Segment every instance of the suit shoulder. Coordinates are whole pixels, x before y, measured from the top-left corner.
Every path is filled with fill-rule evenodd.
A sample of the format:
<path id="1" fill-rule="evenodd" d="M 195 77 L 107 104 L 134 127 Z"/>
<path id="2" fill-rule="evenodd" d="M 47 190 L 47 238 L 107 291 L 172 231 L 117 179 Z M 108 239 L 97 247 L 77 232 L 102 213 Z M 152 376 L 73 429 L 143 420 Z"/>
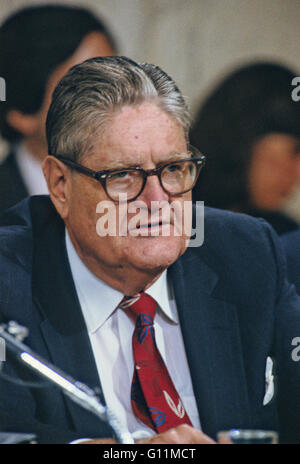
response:
<path id="1" fill-rule="evenodd" d="M 287 234 L 286 234 L 281 237 L 281 242 L 286 255 L 288 276 L 290 281 L 295 284 L 298 293 L 300 293 L 300 229 Z"/>
<path id="2" fill-rule="evenodd" d="M 281 238 L 282 245 L 286 252 L 287 256 L 296 254 L 297 252 L 298 258 L 300 255 L 300 228 L 296 230 L 286 234 L 282 235 Z"/>
<path id="3" fill-rule="evenodd" d="M 0 164 L 0 211 L 3 211 L 8 208 L 16 204 L 23 199 L 28 196 L 27 190 L 17 164 L 15 156 L 12 151 Z"/>
<path id="4" fill-rule="evenodd" d="M 0 255 L 9 259 L 23 263 L 31 260 L 33 245 L 33 230 L 37 221 L 41 219 L 42 221 L 44 215 L 46 215 L 50 206 L 50 201 L 48 196 L 38 196 L 34 197 L 29 197 L 19 203 L 15 206 L 8 209 L 0 214 Z"/>
<path id="5" fill-rule="evenodd" d="M 202 246 L 197 249 L 191 248 L 191 253 L 198 255 L 205 260 L 223 269 L 231 269 L 234 274 L 237 268 L 239 273 L 242 265 L 245 273 L 252 270 L 264 270 L 267 274 L 274 272 L 274 268 L 285 269 L 285 259 L 278 235 L 265 220 L 244 214 L 210 208 L 205 208 L 204 217 L 204 242 Z"/>
<path id="6" fill-rule="evenodd" d="M 0 216 L 0 248 L 1 262 L 0 266 L 7 266 L 7 259 L 16 262 L 24 262 L 21 257 L 25 257 L 31 248 L 32 234 L 31 220 L 29 200 L 27 199 L 19 204 L 3 212 Z"/>
<path id="7" fill-rule="evenodd" d="M 206 229 L 205 235 L 215 237 L 217 234 L 227 236 L 234 236 L 236 240 L 239 236 L 242 238 L 249 238 L 255 241 L 255 233 L 261 233 L 265 234 L 266 230 L 273 231 L 272 227 L 263 219 L 254 217 L 246 214 L 212 208 L 206 206 L 204 211 L 205 231 Z"/>

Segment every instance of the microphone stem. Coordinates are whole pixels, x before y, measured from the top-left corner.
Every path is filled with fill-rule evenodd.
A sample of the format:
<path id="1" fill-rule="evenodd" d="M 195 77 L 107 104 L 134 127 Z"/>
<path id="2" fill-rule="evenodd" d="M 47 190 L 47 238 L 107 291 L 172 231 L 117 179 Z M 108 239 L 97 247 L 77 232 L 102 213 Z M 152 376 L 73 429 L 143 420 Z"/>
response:
<path id="1" fill-rule="evenodd" d="M 5 323 L 0 326 L 0 337 L 5 340 L 7 348 L 15 354 L 22 363 L 57 386 L 69 397 L 76 403 L 85 409 L 93 413 L 103 421 L 109 424 L 115 433 L 118 443 L 127 444 L 134 444 L 134 440 L 124 424 L 122 424 L 116 415 L 107 407 L 101 404 L 94 391 L 86 385 L 77 381 L 35 353 L 28 347 L 7 332 Z"/>

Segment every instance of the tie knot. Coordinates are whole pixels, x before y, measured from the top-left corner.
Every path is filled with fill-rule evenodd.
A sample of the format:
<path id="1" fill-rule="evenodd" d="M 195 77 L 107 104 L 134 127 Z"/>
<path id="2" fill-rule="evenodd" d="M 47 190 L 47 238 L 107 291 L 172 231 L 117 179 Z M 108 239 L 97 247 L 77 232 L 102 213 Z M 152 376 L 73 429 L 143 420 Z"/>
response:
<path id="1" fill-rule="evenodd" d="M 126 311 L 138 326 L 153 325 L 153 321 L 157 305 L 156 301 L 149 295 L 143 292 L 142 292 L 132 297 L 124 297 L 119 307 Z"/>

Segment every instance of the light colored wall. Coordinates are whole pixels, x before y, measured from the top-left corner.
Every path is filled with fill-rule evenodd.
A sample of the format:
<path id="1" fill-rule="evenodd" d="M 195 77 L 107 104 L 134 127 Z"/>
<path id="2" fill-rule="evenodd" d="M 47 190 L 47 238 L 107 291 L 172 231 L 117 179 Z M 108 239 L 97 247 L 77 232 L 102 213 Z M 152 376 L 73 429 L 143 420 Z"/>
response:
<path id="1" fill-rule="evenodd" d="M 163 67 L 178 83 L 193 110 L 197 107 L 209 87 L 226 72 L 241 61 L 259 58 L 275 59 L 294 67 L 300 72 L 300 0 L 86 0 L 85 2 L 76 0 L 50 1 L 50 3 L 63 3 L 73 5 L 84 5 L 91 8 L 108 22 L 118 39 L 121 53 L 141 61 L 150 61 Z M 0 0 L 0 21 L 9 13 L 22 6 L 47 2 L 32 0 Z"/>

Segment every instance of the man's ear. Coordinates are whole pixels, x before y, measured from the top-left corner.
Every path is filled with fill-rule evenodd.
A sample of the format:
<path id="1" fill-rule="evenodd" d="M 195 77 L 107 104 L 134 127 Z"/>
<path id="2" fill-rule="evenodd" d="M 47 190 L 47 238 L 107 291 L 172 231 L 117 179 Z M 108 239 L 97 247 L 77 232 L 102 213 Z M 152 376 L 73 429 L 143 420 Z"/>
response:
<path id="1" fill-rule="evenodd" d="M 70 171 L 65 164 L 53 156 L 47 156 L 42 165 L 43 172 L 47 183 L 50 196 L 53 203 L 56 208 L 62 219 L 66 219 L 68 215 L 69 211 L 69 203 L 71 188 L 71 175 Z"/>
<path id="2" fill-rule="evenodd" d="M 13 109 L 9 110 L 6 116 L 6 120 L 11 127 L 21 133 L 24 137 L 28 137 L 32 135 L 36 132 L 39 123 L 37 115 L 24 114 L 18 110 Z"/>

